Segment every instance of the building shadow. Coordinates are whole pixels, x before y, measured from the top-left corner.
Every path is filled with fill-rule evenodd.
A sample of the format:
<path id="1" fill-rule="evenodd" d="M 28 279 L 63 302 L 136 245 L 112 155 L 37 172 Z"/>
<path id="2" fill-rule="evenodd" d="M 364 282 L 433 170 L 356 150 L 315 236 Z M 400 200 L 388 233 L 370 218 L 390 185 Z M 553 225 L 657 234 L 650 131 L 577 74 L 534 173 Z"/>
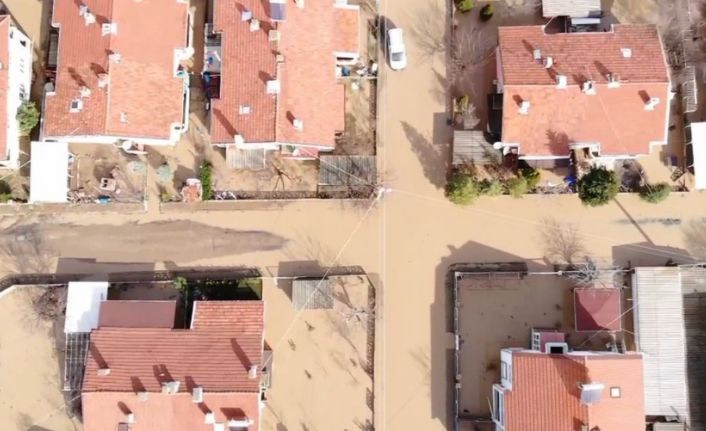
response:
<path id="1" fill-rule="evenodd" d="M 660 246 L 653 243 L 645 241 L 645 242 L 617 245 L 612 247 L 612 254 L 613 264 L 620 267 L 631 268 L 643 266 L 671 266 L 681 264 L 691 264 L 695 263 L 695 259 L 691 257 L 687 251 L 683 249 L 667 246 Z"/>

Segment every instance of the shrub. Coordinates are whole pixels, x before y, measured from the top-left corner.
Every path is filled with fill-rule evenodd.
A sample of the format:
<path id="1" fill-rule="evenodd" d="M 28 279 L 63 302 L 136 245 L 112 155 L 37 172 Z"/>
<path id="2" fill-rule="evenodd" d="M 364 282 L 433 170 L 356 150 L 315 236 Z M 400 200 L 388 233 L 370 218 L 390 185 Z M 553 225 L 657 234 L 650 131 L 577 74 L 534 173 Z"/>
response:
<path id="1" fill-rule="evenodd" d="M 494 9 L 493 4 L 487 4 L 481 8 L 480 13 L 480 20 L 484 22 L 489 20 L 493 17 L 494 13 Z"/>
<path id="2" fill-rule="evenodd" d="M 457 10 L 462 13 L 466 13 L 471 11 L 475 5 L 475 0 L 456 0 L 455 3 Z"/>
<path id="3" fill-rule="evenodd" d="M 518 176 L 511 179 L 507 181 L 506 186 L 510 194 L 515 198 L 520 198 L 527 193 L 528 189 L 528 184 L 526 178 L 522 176 Z"/>
<path id="4" fill-rule="evenodd" d="M 210 162 L 204 161 L 200 167 L 199 177 L 202 184 L 202 200 L 209 200 L 213 199 L 212 171 L 212 166 Z"/>
<path id="5" fill-rule="evenodd" d="M 473 176 L 467 173 L 458 172 L 454 172 L 448 182 L 446 191 L 448 199 L 452 202 L 459 205 L 467 205 L 473 202 L 481 193 L 480 186 Z"/>
<path id="6" fill-rule="evenodd" d="M 38 124 L 40 115 L 38 110 L 34 102 L 26 101 L 18 108 L 16 118 L 19 124 L 19 129 L 21 134 L 26 136 L 31 132 L 34 127 Z"/>
<path id="7" fill-rule="evenodd" d="M 658 203 L 664 201 L 668 197 L 672 190 L 672 188 L 670 184 L 663 182 L 651 185 L 647 184 L 639 190 L 639 195 L 641 199 L 647 202 L 652 203 Z"/>
<path id="8" fill-rule="evenodd" d="M 480 192 L 482 195 L 493 196 L 498 196 L 504 193 L 503 187 L 502 183 L 498 180 L 491 180 L 485 179 L 480 182 Z"/>
<path id="9" fill-rule="evenodd" d="M 594 167 L 585 175 L 578 180 L 578 194 L 582 202 L 590 206 L 598 206 L 606 204 L 615 197 L 619 189 L 619 184 L 618 179 L 614 172 L 610 171 L 603 167 Z"/>
<path id="10" fill-rule="evenodd" d="M 525 178 L 527 185 L 528 190 L 533 190 L 537 186 L 540 181 L 540 175 L 539 171 L 531 167 L 521 169 L 521 176 Z"/>

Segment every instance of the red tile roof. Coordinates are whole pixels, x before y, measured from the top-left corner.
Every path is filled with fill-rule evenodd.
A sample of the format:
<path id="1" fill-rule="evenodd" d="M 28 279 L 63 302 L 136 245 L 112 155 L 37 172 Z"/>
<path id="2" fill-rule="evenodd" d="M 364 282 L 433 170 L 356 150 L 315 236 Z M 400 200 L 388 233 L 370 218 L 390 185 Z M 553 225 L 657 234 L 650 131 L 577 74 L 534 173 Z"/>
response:
<path id="1" fill-rule="evenodd" d="M 116 136 L 169 139 L 172 124 L 182 122 L 184 80 L 174 76 L 175 49 L 185 48 L 187 44 L 188 4 L 174 0 L 145 0 L 139 1 L 81 0 L 97 18 L 95 23 L 87 25 L 79 12 L 81 2 L 74 0 L 56 0 L 54 4 L 53 22 L 59 29 L 58 65 L 55 93 L 45 99 L 44 137 L 79 136 Z M 78 113 L 69 113 L 69 107 L 72 100 L 80 97 L 81 86 L 89 87 L 91 96 L 83 98 L 83 110 Z M 101 23 L 117 23 L 117 34 L 101 36 Z M 98 87 L 98 73 L 109 73 L 109 84 L 104 88 Z M 121 54 L 120 62 L 108 61 L 110 52 Z M 155 17 L 160 17 L 156 26 Z"/>
<path id="2" fill-rule="evenodd" d="M 134 328 L 173 328 L 175 323 L 176 301 L 146 301 L 124 300 L 110 300 L 101 302 L 99 316 L 98 328 L 111 327 Z"/>
<path id="3" fill-rule="evenodd" d="M 577 331 L 598 331 L 603 330 L 618 331 L 622 329 L 621 314 L 621 299 L 620 290 L 616 288 L 601 288 L 587 287 L 587 288 L 574 288 L 574 302 L 575 324 Z"/>
<path id="4" fill-rule="evenodd" d="M 160 392 L 162 383 L 169 381 L 181 381 L 180 391 L 189 391 L 194 385 L 201 386 L 208 392 L 259 392 L 259 379 L 250 379 L 247 374 L 252 365 L 262 365 L 263 337 L 264 326 L 263 315 L 263 304 L 258 301 L 219 301 L 202 309 L 219 321 L 213 324 L 198 316 L 200 305 L 196 304 L 194 320 L 198 329 L 120 328 L 100 328 L 92 332 L 83 386 L 84 392 L 106 391 L 125 392 L 144 390 L 151 392 Z M 110 368 L 110 373 L 106 376 L 98 375 L 99 368 Z M 226 320 L 219 309 L 226 310 L 230 313 L 230 321 Z M 253 320 L 244 325 L 240 314 Z"/>
<path id="5" fill-rule="evenodd" d="M 645 431 L 642 358 L 639 354 L 622 354 L 550 355 L 524 351 L 512 353 L 512 390 L 505 392 L 505 431 L 581 431 L 581 424 L 588 425 L 588 430 L 598 426 L 602 431 Z M 603 383 L 604 389 L 600 401 L 590 406 L 581 404 L 579 386 L 583 383 Z M 620 398 L 611 398 L 610 387 L 620 387 Z"/>
<path id="6" fill-rule="evenodd" d="M 269 18 L 269 2 L 257 0 L 219 0 L 215 2 L 214 29 L 222 33 L 222 67 L 220 99 L 213 101 L 211 128 L 212 141 L 216 143 L 233 143 L 235 133 L 242 135 L 246 143 L 273 142 L 334 147 L 335 132 L 344 129 L 344 87 L 335 77 L 335 51 L 358 51 L 357 9 L 340 10 L 329 2 L 307 2 L 302 10 L 289 2 L 286 21 L 274 23 Z M 242 10 L 249 10 L 260 23 L 260 31 L 250 32 L 250 22 L 240 20 Z M 275 77 L 280 81 L 281 91 L 277 98 L 265 92 L 266 81 Z M 275 28 L 282 34 L 278 45 L 268 40 L 268 31 Z M 240 104 L 251 106 L 251 112 L 246 115 L 239 115 Z M 303 120 L 303 131 L 296 130 L 293 126 L 294 118 Z M 276 52 L 283 54 L 284 60 L 277 71 Z M 343 40 L 348 41 L 345 46 L 336 46 Z"/>
<path id="7" fill-rule="evenodd" d="M 244 417 L 253 420 L 253 425 L 249 426 L 247 431 L 259 431 L 259 393 L 213 393 L 205 392 L 203 403 L 193 403 L 191 393 L 181 393 L 170 395 L 158 393 L 150 393 L 146 401 L 140 400 L 136 394 L 131 392 L 83 392 L 82 400 L 83 431 L 95 431 L 118 430 L 117 424 L 125 421 L 126 412 L 134 413 L 134 422 L 129 431 L 155 431 L 159 430 L 180 431 L 213 431 L 214 427 L 205 423 L 205 412 L 212 411 L 216 422 L 223 423 L 230 419 L 240 419 Z"/>
<path id="8" fill-rule="evenodd" d="M 244 333 L 261 333 L 262 329 L 264 312 L 264 303 L 261 301 L 197 301 L 194 305 L 194 311 L 191 329 L 196 330 L 215 330 L 226 329 L 230 327 L 236 327 Z"/>
<path id="9" fill-rule="evenodd" d="M 551 156 L 568 156 L 570 143 L 601 143 L 601 155 L 649 154 L 649 142 L 665 142 L 665 125 L 669 102 L 669 77 L 660 39 L 655 27 L 648 25 L 616 25 L 613 32 L 544 34 L 542 26 L 499 27 L 499 56 L 501 79 L 504 86 L 504 100 L 502 140 L 506 143 L 519 143 L 521 155 Z M 554 65 L 548 69 L 532 57 L 538 48 L 543 58 L 552 57 Z M 581 85 L 588 79 L 595 81 L 596 95 L 586 95 L 581 90 Z M 661 100 L 654 110 L 644 110 L 645 100 L 656 96 Z M 608 73 L 619 77 L 621 84 L 619 88 L 608 88 Z M 564 89 L 556 89 L 556 75 L 566 75 L 568 87 Z M 530 101 L 528 115 L 519 114 L 520 101 Z M 629 59 L 622 54 L 625 48 L 631 50 Z"/>
<path id="10" fill-rule="evenodd" d="M 0 62 L 3 66 L 0 70 L 0 89 L 4 89 L 0 93 L 0 160 L 7 160 L 8 156 L 7 149 L 7 132 L 8 124 L 7 99 L 9 59 L 9 35 L 11 19 L 8 15 L 0 15 Z"/>

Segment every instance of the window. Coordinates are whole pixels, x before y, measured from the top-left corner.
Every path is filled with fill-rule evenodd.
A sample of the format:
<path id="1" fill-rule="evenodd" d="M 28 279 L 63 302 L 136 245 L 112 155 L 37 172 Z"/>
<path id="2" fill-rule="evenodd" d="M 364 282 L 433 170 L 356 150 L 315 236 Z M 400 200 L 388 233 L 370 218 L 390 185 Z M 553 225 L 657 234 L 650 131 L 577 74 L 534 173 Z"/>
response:
<path id="1" fill-rule="evenodd" d="M 505 414 L 504 409 L 504 393 L 496 384 L 493 387 L 492 420 L 497 424 L 500 429 L 504 429 L 504 418 Z"/>

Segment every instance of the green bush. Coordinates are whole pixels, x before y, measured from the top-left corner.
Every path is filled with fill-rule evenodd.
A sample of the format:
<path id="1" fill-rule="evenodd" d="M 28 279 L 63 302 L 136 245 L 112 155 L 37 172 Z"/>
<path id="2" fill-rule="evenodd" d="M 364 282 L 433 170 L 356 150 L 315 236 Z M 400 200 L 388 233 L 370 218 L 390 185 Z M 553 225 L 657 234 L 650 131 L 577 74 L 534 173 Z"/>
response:
<path id="1" fill-rule="evenodd" d="M 531 167 L 521 169 L 521 176 L 525 178 L 527 185 L 528 190 L 532 190 L 539 184 L 540 180 L 540 175 L 539 171 Z"/>
<path id="2" fill-rule="evenodd" d="M 460 205 L 467 205 L 473 202 L 481 193 L 481 188 L 479 184 L 473 176 L 467 173 L 459 172 L 454 172 L 447 184 L 446 193 L 449 200 L 454 203 Z"/>
<path id="3" fill-rule="evenodd" d="M 502 183 L 498 180 L 495 179 L 491 180 L 485 179 L 480 182 L 480 194 L 488 196 L 497 196 L 502 195 L 504 191 Z"/>
<path id="4" fill-rule="evenodd" d="M 204 161 L 200 167 L 199 177 L 202 184 L 202 200 L 209 200 L 213 199 L 212 169 L 212 165 L 209 161 Z"/>
<path id="5" fill-rule="evenodd" d="M 455 3 L 457 10 L 462 13 L 466 13 L 471 11 L 475 5 L 475 0 L 456 0 Z"/>
<path id="6" fill-rule="evenodd" d="M 658 203 L 664 201 L 668 197 L 672 190 L 672 188 L 670 184 L 663 182 L 651 185 L 647 184 L 640 189 L 639 195 L 641 199 L 647 202 L 652 203 Z"/>
<path id="7" fill-rule="evenodd" d="M 619 188 L 619 184 L 618 179 L 614 172 L 610 171 L 603 167 L 594 167 L 578 181 L 578 195 L 582 202 L 590 206 L 600 206 L 606 204 L 617 195 Z"/>
<path id="8" fill-rule="evenodd" d="M 511 179 L 507 181 L 506 185 L 507 189 L 511 196 L 515 198 L 520 198 L 528 192 L 528 184 L 526 178 L 523 176 L 519 176 Z"/>
<path id="9" fill-rule="evenodd" d="M 30 134 L 33 128 L 38 124 L 39 120 L 40 114 L 34 102 L 26 101 L 18 108 L 16 118 L 19 124 L 19 129 L 21 134 L 25 136 Z"/>
<path id="10" fill-rule="evenodd" d="M 481 8 L 480 13 L 480 20 L 484 22 L 489 20 L 493 17 L 494 13 L 494 8 L 492 2 L 491 4 L 487 4 Z"/>

